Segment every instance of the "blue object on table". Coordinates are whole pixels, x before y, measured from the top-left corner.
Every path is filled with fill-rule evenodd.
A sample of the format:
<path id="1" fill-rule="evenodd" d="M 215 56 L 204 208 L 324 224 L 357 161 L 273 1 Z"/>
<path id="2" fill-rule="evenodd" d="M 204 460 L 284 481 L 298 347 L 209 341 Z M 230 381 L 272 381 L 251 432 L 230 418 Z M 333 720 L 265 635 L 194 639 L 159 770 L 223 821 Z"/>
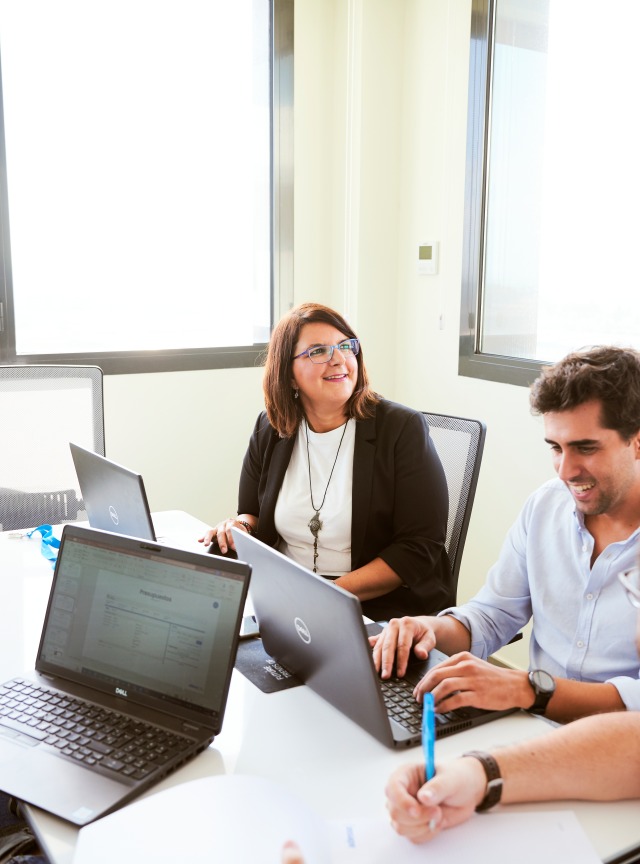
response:
<path id="1" fill-rule="evenodd" d="M 433 694 L 427 693 L 423 698 L 422 737 L 422 744 L 425 760 L 425 775 L 427 781 L 433 778 L 435 774 L 435 706 Z"/>
<path id="2" fill-rule="evenodd" d="M 41 551 L 44 557 L 51 561 L 52 567 L 55 566 L 60 542 L 53 534 L 53 529 L 51 525 L 43 524 L 29 531 L 26 536 L 30 538 L 35 532 L 39 532 L 41 536 Z"/>

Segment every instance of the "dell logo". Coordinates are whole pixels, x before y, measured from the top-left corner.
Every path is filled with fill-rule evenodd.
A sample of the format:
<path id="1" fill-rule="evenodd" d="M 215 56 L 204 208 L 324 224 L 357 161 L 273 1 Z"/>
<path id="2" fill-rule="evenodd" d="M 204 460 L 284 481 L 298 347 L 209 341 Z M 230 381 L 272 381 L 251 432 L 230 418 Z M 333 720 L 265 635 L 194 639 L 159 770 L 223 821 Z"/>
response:
<path id="1" fill-rule="evenodd" d="M 122 688 L 116 686 L 115 691 L 116 695 L 122 696 L 124 697 L 128 697 L 128 694 L 126 690 Z"/>
<path id="2" fill-rule="evenodd" d="M 113 523 L 113 524 L 117 526 L 119 522 L 119 517 L 116 510 L 113 506 L 114 505 L 110 505 L 109 508 L 109 514 Z"/>
<path id="3" fill-rule="evenodd" d="M 303 642 L 310 645 L 311 638 L 309 630 L 306 625 L 300 618 L 296 617 L 294 620 L 296 631 Z"/>

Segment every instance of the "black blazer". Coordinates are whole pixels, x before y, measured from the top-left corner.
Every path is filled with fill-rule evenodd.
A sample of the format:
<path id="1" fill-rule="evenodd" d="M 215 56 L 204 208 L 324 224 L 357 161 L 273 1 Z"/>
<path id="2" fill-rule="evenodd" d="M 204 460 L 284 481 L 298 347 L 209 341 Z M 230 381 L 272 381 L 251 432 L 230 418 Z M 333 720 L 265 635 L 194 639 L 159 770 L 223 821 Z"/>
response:
<path id="1" fill-rule="evenodd" d="M 404 585 L 378 598 L 363 602 L 363 613 L 376 621 L 409 614 L 431 614 L 456 603 L 456 597 L 445 547 L 448 512 L 448 496 L 446 480 L 423 413 L 383 399 L 377 406 L 373 417 L 356 423 L 353 475 L 351 566 L 355 570 L 380 556 L 403 581 Z M 240 482 L 238 511 L 259 517 L 257 538 L 274 547 L 279 540 L 274 521 L 275 506 L 296 438 L 281 439 L 262 412 L 257 419 L 243 463 Z"/>

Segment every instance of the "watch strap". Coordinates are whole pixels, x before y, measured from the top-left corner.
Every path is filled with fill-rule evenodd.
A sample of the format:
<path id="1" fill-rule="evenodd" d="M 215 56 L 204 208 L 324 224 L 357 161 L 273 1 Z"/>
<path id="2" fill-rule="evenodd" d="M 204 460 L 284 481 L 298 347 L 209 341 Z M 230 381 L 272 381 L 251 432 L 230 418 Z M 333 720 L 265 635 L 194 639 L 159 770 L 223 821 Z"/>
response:
<path id="1" fill-rule="evenodd" d="M 482 751 L 468 751 L 463 754 L 464 757 L 472 757 L 478 760 L 483 767 L 487 780 L 487 786 L 484 798 L 476 808 L 476 812 L 483 812 L 488 810 L 495 806 L 500 802 L 503 782 L 498 764 L 495 758 L 489 753 Z"/>
<path id="2" fill-rule="evenodd" d="M 548 690 L 543 689 L 537 684 L 534 675 L 544 670 L 531 670 L 528 675 L 529 682 L 534 691 L 535 698 L 533 703 L 527 710 L 531 713 L 541 716 L 545 714 L 549 702 L 555 691 L 555 682 L 552 677 L 548 673 L 544 673 L 549 679 L 552 685 Z"/>

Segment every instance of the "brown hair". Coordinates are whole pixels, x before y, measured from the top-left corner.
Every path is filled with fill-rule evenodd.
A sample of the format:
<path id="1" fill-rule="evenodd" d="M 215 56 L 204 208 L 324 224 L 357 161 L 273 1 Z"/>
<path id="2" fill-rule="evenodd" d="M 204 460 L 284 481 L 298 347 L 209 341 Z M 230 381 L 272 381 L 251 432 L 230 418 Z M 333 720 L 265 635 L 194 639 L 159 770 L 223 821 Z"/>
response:
<path id="1" fill-rule="evenodd" d="M 601 403 L 601 422 L 603 427 L 617 431 L 626 441 L 640 429 L 640 353 L 633 349 L 608 346 L 596 346 L 571 353 L 554 365 L 545 368 L 531 387 L 530 404 L 533 413 L 540 414 L 570 410 L 595 399 Z"/>
<path id="2" fill-rule="evenodd" d="M 294 391 L 291 384 L 292 373 L 291 362 L 303 325 L 311 323 L 325 323 L 332 326 L 349 338 L 358 338 L 353 330 L 339 313 L 328 307 L 315 303 L 303 303 L 287 312 L 274 328 L 267 351 L 263 384 L 266 411 L 270 423 L 282 438 L 290 438 L 295 434 L 304 415 L 300 401 L 294 398 Z M 358 368 L 356 385 L 347 405 L 347 416 L 360 420 L 372 416 L 374 405 L 382 398 L 370 388 L 361 346 L 356 359 Z"/>

